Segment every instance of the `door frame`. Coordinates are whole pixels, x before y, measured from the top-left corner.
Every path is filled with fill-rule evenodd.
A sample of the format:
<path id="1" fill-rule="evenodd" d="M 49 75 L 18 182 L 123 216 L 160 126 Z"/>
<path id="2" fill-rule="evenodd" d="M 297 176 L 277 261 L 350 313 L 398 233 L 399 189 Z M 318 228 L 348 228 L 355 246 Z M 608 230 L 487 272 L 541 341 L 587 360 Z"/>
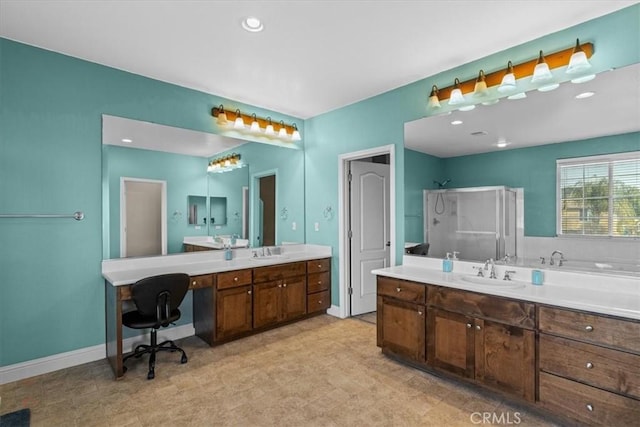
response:
<path id="1" fill-rule="evenodd" d="M 166 181 L 140 178 L 126 177 L 120 177 L 120 257 L 122 258 L 126 257 L 126 207 L 125 182 L 143 182 L 161 184 L 161 237 L 162 255 L 167 255 L 167 206 Z"/>
<path id="2" fill-rule="evenodd" d="M 249 221 L 249 231 L 250 247 L 256 247 L 254 244 L 260 219 L 258 214 L 259 198 L 260 194 L 259 190 L 260 186 L 260 178 L 273 175 L 276 181 L 275 188 L 275 216 L 274 220 L 275 230 L 275 244 L 278 245 L 279 229 L 278 221 L 279 215 L 279 187 L 278 168 L 263 171 L 252 174 L 250 178 L 249 193 L 250 203 L 249 212 L 254 212 L 253 219 Z M 261 238 L 260 246 L 264 246 L 262 243 L 262 235 Z"/>
<path id="3" fill-rule="evenodd" d="M 338 245 L 339 251 L 338 261 L 339 277 L 339 298 L 338 317 L 343 318 L 350 317 L 351 311 L 350 297 L 347 284 L 349 283 L 350 271 L 349 241 L 346 237 L 349 221 L 349 183 L 348 179 L 349 163 L 353 160 L 357 160 L 379 155 L 389 155 L 390 177 L 390 217 L 390 266 L 396 266 L 396 212 L 395 145 L 391 144 L 339 155 L 338 160 L 338 179 L 339 183 L 338 190 L 339 234 L 339 241 Z M 334 310 L 330 310 L 330 314 L 336 314 Z"/>

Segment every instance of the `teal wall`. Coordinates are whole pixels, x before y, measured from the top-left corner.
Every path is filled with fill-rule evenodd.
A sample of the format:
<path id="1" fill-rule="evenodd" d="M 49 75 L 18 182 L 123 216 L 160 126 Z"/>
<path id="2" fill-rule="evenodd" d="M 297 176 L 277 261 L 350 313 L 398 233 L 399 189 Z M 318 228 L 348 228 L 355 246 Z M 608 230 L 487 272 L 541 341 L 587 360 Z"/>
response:
<path id="1" fill-rule="evenodd" d="M 241 108 L 263 117 L 270 116 L 276 121 L 297 122 L 303 136 L 305 132 L 302 120 L 274 112 L 249 106 L 208 94 L 161 82 L 0 38 L 0 213 L 71 213 L 77 210 L 85 211 L 85 219 L 79 222 L 68 219 L 0 219 L 0 269 L 3 277 L 0 286 L 0 367 L 104 343 L 104 284 L 101 275 L 102 237 L 109 229 L 102 231 L 102 172 L 101 115 L 106 114 L 214 133 L 218 131 L 210 114 L 211 108 L 222 103 L 228 109 Z"/>
<path id="2" fill-rule="evenodd" d="M 404 241 L 409 242 L 424 242 L 423 191 L 425 189 L 439 188 L 433 184 L 433 180 L 441 182 L 449 177 L 445 172 L 443 159 L 439 158 L 416 151 L 408 149 L 404 149 L 405 169 L 403 177 L 404 181 L 405 204 L 404 217 L 405 228 Z"/>
<path id="3" fill-rule="evenodd" d="M 250 168 L 246 167 L 223 173 L 209 173 L 209 196 L 216 197 L 225 197 L 227 202 L 226 215 L 226 224 L 222 225 L 218 225 L 214 223 L 214 226 L 209 228 L 209 235 L 241 235 L 242 231 L 242 186 L 248 187 L 249 183 L 248 172 Z"/>
<path id="4" fill-rule="evenodd" d="M 403 128 L 405 122 L 424 117 L 426 98 L 432 85 L 447 86 L 456 77 L 464 80 L 475 76 L 480 68 L 488 72 L 503 68 L 507 60 L 518 61 L 531 58 L 540 49 L 551 51 L 571 45 L 574 38 L 594 42 L 597 50 L 591 61 L 597 71 L 640 62 L 640 4 L 507 50 L 328 113 L 304 121 L 200 92 L 157 81 L 0 38 L 0 213 L 68 213 L 83 209 L 86 220 L 4 219 L 0 221 L 0 270 L 4 276 L 0 288 L 0 366 L 7 365 L 104 343 L 104 287 L 101 272 L 103 224 L 102 217 L 101 115 L 106 114 L 214 133 L 219 132 L 210 116 L 211 107 L 222 103 L 229 110 L 250 110 L 260 116 L 270 116 L 276 121 L 297 122 L 305 140 L 304 179 L 290 185 L 305 188 L 301 210 L 291 207 L 289 219 L 303 218 L 305 226 L 301 236 L 309 243 L 330 245 L 333 249 L 332 281 L 333 303 L 338 304 L 338 258 L 344 255 L 338 251 L 338 220 L 325 220 L 323 212 L 327 206 L 337 209 L 338 159 L 340 154 L 391 144 L 395 146 L 397 243 L 404 242 L 405 212 Z M 265 168 L 271 160 L 266 156 L 260 159 Z M 320 223 L 320 232 L 313 231 L 314 222 Z M 398 244 L 396 259 L 400 260 L 402 249 Z M 282 188 L 294 194 L 301 194 L 294 189 Z M 299 240 L 296 234 L 287 240 Z"/>
<path id="5" fill-rule="evenodd" d="M 509 60 L 515 63 L 525 61 L 537 56 L 538 51 L 552 52 L 572 45 L 576 38 L 594 43 L 594 54 L 590 60 L 595 73 L 640 62 L 640 3 L 625 9 L 546 36 L 469 63 L 365 100 L 312 118 L 305 121 L 306 187 L 307 242 L 332 246 L 334 255 L 332 267 L 332 303 L 337 305 L 339 301 L 338 289 L 339 283 L 338 258 L 342 256 L 338 246 L 338 221 L 326 224 L 325 229 L 318 232 L 313 231 L 313 223 L 318 220 L 325 205 L 337 206 L 338 174 L 338 155 L 390 144 L 395 145 L 396 189 L 396 261 L 401 262 L 405 232 L 405 198 L 404 175 L 405 161 L 403 145 L 403 123 L 427 116 L 426 101 L 432 86 L 447 87 L 457 77 L 462 81 L 476 77 L 481 68 L 487 73 L 502 69 Z M 533 228 L 535 233 L 547 233 L 548 229 Z"/>

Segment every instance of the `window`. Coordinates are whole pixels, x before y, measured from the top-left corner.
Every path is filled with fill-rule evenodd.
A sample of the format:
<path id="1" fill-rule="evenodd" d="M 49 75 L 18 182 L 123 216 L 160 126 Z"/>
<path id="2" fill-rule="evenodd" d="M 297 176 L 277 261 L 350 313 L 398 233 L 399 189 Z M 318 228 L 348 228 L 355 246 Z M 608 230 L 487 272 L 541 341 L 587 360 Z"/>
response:
<path id="1" fill-rule="evenodd" d="M 557 182 L 558 214 L 557 229 L 558 235 L 609 236 L 614 237 L 640 237 L 640 151 L 615 155 L 590 157 L 562 160 L 557 160 Z"/>

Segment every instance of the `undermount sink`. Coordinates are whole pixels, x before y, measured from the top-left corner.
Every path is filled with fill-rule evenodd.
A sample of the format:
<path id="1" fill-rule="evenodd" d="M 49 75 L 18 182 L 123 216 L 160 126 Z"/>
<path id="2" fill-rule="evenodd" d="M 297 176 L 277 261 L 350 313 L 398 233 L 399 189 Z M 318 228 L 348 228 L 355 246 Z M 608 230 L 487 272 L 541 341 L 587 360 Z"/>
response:
<path id="1" fill-rule="evenodd" d="M 466 275 L 461 277 L 461 280 L 471 283 L 479 285 L 496 287 L 505 288 L 515 288 L 524 287 L 525 283 L 509 280 L 494 279 L 478 276 Z"/>

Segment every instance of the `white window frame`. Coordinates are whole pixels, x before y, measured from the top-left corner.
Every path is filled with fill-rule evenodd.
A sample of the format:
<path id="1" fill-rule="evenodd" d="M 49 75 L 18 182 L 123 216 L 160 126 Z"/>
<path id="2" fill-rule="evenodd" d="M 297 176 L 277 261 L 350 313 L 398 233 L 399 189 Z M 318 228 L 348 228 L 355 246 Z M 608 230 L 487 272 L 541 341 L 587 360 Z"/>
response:
<path id="1" fill-rule="evenodd" d="M 612 191 L 609 192 L 609 196 L 608 235 L 562 234 L 562 204 L 561 177 L 561 167 L 565 166 L 580 165 L 586 165 L 594 163 L 609 163 L 609 181 L 610 189 L 613 184 L 612 169 L 610 166 L 611 162 L 638 159 L 640 159 L 640 151 L 581 157 L 577 158 L 559 159 L 556 160 L 556 234 L 558 237 L 577 238 L 604 238 L 609 239 L 614 238 L 616 239 L 621 238 L 626 239 L 633 238 L 638 238 L 638 236 L 612 236 L 613 204 L 611 199 L 613 195 Z"/>

